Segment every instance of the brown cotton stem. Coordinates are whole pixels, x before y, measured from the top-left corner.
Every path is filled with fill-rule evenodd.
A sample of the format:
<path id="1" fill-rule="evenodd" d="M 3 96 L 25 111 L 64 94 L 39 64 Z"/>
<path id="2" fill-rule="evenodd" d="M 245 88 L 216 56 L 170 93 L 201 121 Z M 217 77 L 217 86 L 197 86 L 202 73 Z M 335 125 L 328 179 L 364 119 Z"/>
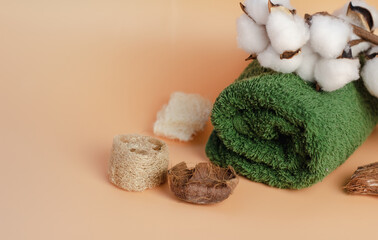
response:
<path id="1" fill-rule="evenodd" d="M 366 41 L 370 42 L 376 45 L 378 45 L 378 36 L 373 33 L 363 29 L 364 28 L 359 27 L 355 25 L 351 24 L 353 28 L 353 32 L 362 39 Z"/>
<path id="2" fill-rule="evenodd" d="M 354 39 L 356 40 L 352 40 L 348 42 L 348 44 L 351 48 L 352 47 L 359 44 L 363 42 L 365 42 L 365 40 L 361 39 Z"/>

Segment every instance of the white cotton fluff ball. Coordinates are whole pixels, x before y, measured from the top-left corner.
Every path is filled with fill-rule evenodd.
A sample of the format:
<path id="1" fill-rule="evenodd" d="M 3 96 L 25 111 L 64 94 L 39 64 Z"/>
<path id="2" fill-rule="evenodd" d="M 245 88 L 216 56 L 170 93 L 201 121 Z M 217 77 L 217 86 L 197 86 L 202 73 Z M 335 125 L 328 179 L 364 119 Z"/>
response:
<path id="1" fill-rule="evenodd" d="M 256 22 L 257 23 L 261 25 L 265 25 L 267 22 L 269 14 L 268 4 L 268 0 L 246 0 L 244 3 L 247 12 Z M 291 10 L 293 8 L 290 3 L 290 0 L 272 0 L 273 5 L 274 4 L 279 4 Z"/>
<path id="2" fill-rule="evenodd" d="M 317 82 L 321 87 L 323 91 L 331 92 L 341 88 L 347 84 L 351 82 L 360 78 L 359 73 L 360 64 L 358 59 L 322 59 L 317 62 L 315 69 L 315 78 Z"/>
<path id="3" fill-rule="evenodd" d="M 371 47 L 371 44 L 368 42 L 365 41 L 351 47 L 352 54 L 353 58 L 357 57 L 359 54 L 367 50 Z M 356 40 L 361 38 L 356 35 L 356 34 L 352 33 L 350 40 Z"/>
<path id="4" fill-rule="evenodd" d="M 377 45 L 373 47 L 368 51 L 368 53 L 369 55 L 374 53 L 378 53 L 378 45 Z"/>
<path id="5" fill-rule="evenodd" d="M 364 84 L 372 96 L 378 97 L 378 59 L 377 57 L 375 58 L 367 61 L 362 70 L 361 74 Z"/>
<path id="6" fill-rule="evenodd" d="M 302 47 L 308 41 L 310 37 L 309 28 L 304 19 L 296 15 L 292 15 L 282 11 L 272 11 L 268 18 L 266 29 L 273 48 L 275 49 L 275 51 L 281 54 L 286 51 L 295 51 Z"/>
<path id="7" fill-rule="evenodd" d="M 237 38 L 238 46 L 248 53 L 250 54 L 255 53 L 259 53 L 263 51 L 267 46 L 269 44 L 269 40 L 266 31 L 264 27 L 257 24 L 250 19 L 247 15 L 243 14 L 237 21 L 237 32 L 238 34 Z"/>
<path id="8" fill-rule="evenodd" d="M 347 44 L 352 33 L 352 27 L 348 24 L 342 20 L 334 18 L 327 16 L 317 15 L 312 17 L 312 23 L 310 29 L 310 41 L 312 48 L 324 58 L 335 58 L 339 57 L 342 53 Z"/>
<path id="9" fill-rule="evenodd" d="M 279 54 L 274 50 L 272 46 L 269 46 L 266 50 L 258 55 L 257 59 L 262 66 L 268 68 L 275 70 L 275 71 L 285 73 L 289 73 L 293 72 L 298 68 L 302 61 L 302 56 L 303 55 L 299 54 L 295 56 L 290 59 L 280 59 L 280 54 Z"/>
<path id="10" fill-rule="evenodd" d="M 355 1 L 351 1 L 352 5 L 356 7 L 361 7 L 366 9 L 371 13 L 373 20 L 373 25 L 374 23 L 373 30 L 378 27 L 378 13 L 377 9 L 373 6 L 368 5 L 365 1 L 359 0 L 353 0 Z M 341 9 L 336 10 L 333 14 L 334 15 L 346 20 L 346 21 L 350 22 L 354 24 L 358 24 L 359 23 L 353 20 L 355 19 L 351 19 L 346 16 L 349 4 L 349 1 L 348 3 L 344 5 Z"/>
<path id="11" fill-rule="evenodd" d="M 304 80 L 310 82 L 314 82 L 315 80 L 314 74 L 315 66 L 318 61 L 320 58 L 320 56 L 312 50 L 311 46 L 307 45 L 304 45 L 301 50 L 302 58 L 303 58 L 302 62 L 296 71 L 297 74 Z"/>

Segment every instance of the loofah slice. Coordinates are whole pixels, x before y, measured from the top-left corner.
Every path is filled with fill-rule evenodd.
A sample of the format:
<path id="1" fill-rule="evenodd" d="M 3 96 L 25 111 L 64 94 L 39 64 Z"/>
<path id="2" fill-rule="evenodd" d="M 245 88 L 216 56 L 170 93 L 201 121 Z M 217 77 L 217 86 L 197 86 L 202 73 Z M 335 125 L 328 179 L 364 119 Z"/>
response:
<path id="1" fill-rule="evenodd" d="M 143 191 L 143 190 L 155 187 L 165 182 L 169 159 L 169 154 L 167 145 L 162 141 L 148 136 L 132 135 L 116 135 L 113 140 L 113 145 L 109 169 L 109 179 L 112 183 L 121 188 L 130 191 Z"/>
<path id="2" fill-rule="evenodd" d="M 191 203 L 202 204 L 211 204 L 223 201 L 229 197 L 238 183 L 238 179 L 234 169 L 230 166 L 227 168 L 223 168 L 210 163 L 200 163 L 195 166 L 195 168 L 188 168 L 185 162 L 181 162 L 168 171 L 168 181 L 171 191 L 180 199 Z"/>

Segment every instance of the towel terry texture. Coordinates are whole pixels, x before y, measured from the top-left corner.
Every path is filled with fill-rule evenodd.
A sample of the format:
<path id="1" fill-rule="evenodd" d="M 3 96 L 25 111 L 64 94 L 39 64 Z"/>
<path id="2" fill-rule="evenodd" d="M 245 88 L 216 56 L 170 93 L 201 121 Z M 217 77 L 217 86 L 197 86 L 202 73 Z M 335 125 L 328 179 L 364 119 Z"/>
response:
<path id="1" fill-rule="evenodd" d="M 278 73 L 262 67 L 255 59 L 245 70 L 236 81 L 225 89 L 218 97 L 213 108 L 211 118 L 214 128 L 206 146 L 206 154 L 212 162 L 225 167 L 231 165 L 240 174 L 254 181 L 261 182 L 275 187 L 297 189 L 308 187 L 321 180 L 345 161 L 363 142 L 370 134 L 378 122 L 378 99 L 370 95 L 365 88 L 361 80 L 349 84 L 339 90 L 332 92 L 317 92 L 312 84 L 304 82 L 301 78 L 294 74 L 286 74 Z"/>

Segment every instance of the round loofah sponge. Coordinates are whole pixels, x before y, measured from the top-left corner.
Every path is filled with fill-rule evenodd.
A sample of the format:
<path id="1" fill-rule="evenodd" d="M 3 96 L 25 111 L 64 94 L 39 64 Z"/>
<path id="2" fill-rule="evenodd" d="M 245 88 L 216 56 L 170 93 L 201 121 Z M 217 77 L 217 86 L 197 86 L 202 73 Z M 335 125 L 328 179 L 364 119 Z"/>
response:
<path id="1" fill-rule="evenodd" d="M 109 169 L 109 179 L 112 183 L 121 188 L 130 191 L 141 191 L 158 186 L 166 181 L 166 177 L 169 160 L 169 154 L 167 145 L 162 141 L 148 136 L 132 135 L 118 135 L 114 137 Z"/>

